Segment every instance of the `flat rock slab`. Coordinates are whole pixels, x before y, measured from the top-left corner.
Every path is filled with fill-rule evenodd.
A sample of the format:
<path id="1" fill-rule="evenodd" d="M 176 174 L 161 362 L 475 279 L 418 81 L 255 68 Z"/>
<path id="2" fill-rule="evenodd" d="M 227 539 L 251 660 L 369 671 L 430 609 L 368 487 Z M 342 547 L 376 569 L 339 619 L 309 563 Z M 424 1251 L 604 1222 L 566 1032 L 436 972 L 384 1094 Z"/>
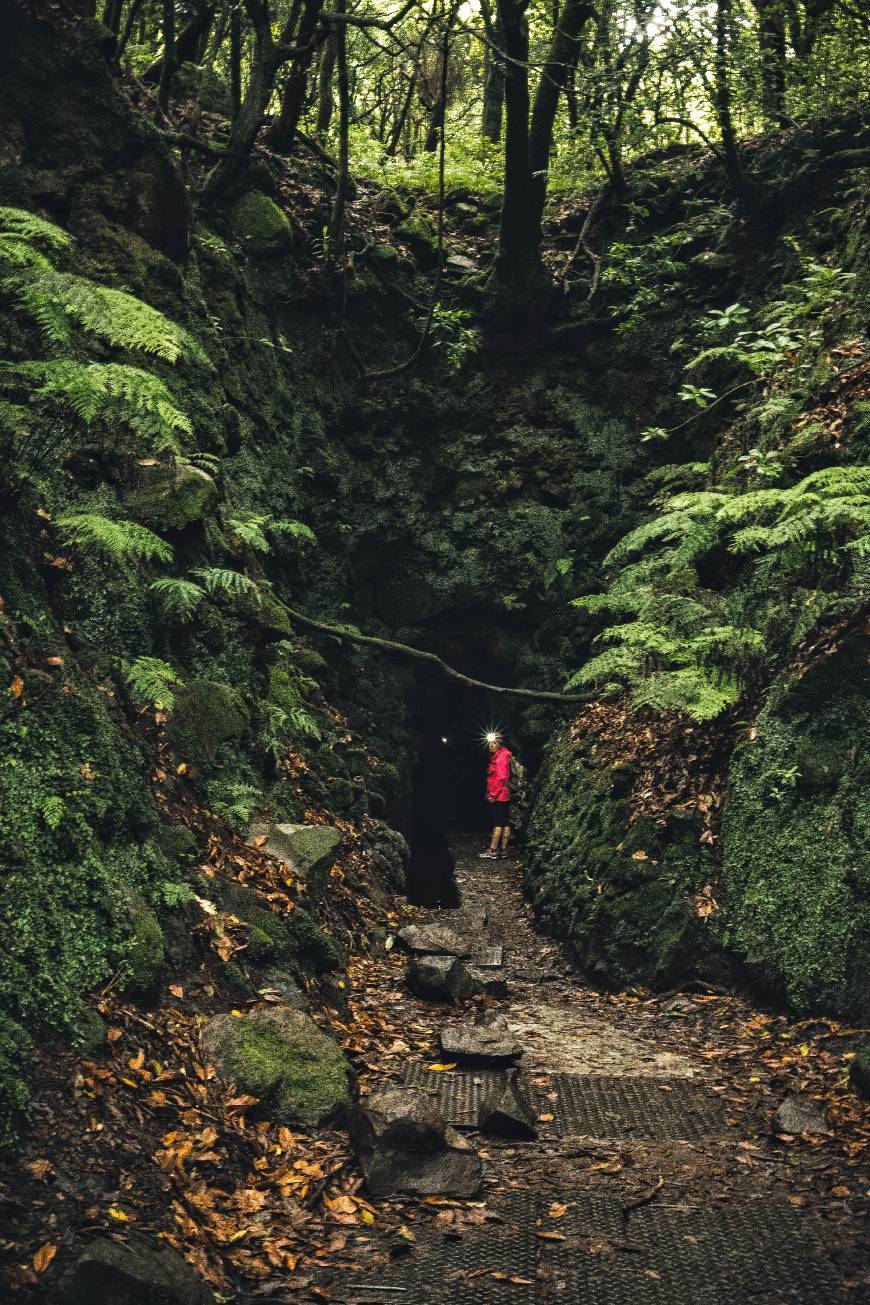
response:
<path id="1" fill-rule="evenodd" d="M 476 968 L 501 968 L 504 963 L 504 948 L 500 943 L 477 948 L 473 955 L 473 963 Z"/>
<path id="2" fill-rule="evenodd" d="M 134 1235 L 124 1244 L 104 1238 L 97 1239 L 87 1246 L 75 1263 L 64 1275 L 51 1298 L 58 1305 L 213 1305 L 213 1293 L 178 1252 L 166 1244 Z"/>
<path id="3" fill-rule="evenodd" d="M 440 1035 L 440 1041 L 443 1052 L 448 1059 L 464 1059 L 496 1064 L 505 1064 L 519 1059 L 523 1049 L 511 1036 L 504 1019 L 487 1024 L 466 1022 L 444 1026 Z"/>
<path id="4" fill-rule="evenodd" d="M 473 949 L 472 937 L 463 937 L 454 929 L 446 925 L 438 923 L 428 923 L 421 925 L 413 924 L 400 929 L 397 934 L 398 941 L 412 954 L 450 955 L 465 958 L 470 957 Z"/>
<path id="5" fill-rule="evenodd" d="M 602 1076 L 610 1075 L 665 1078 L 684 1077 L 691 1078 L 698 1074 L 698 1062 L 680 1054 L 660 1049 L 653 1040 L 640 1038 L 584 1010 L 579 1002 L 546 1002 L 524 999 L 512 1001 L 507 1016 L 512 1034 L 524 1046 L 526 1067 Z"/>
<path id="6" fill-rule="evenodd" d="M 519 1090 L 527 1097 L 533 1116 L 552 1115 L 554 1119 L 540 1122 L 540 1135 L 545 1138 L 584 1136 L 602 1140 L 643 1139 L 649 1140 L 694 1139 L 726 1132 L 721 1100 L 714 1094 L 681 1080 L 621 1079 L 554 1074 L 532 1081 L 526 1073 L 518 1077 Z M 440 1110 L 450 1122 L 459 1127 L 477 1127 L 481 1106 L 507 1077 L 495 1071 L 428 1073 L 423 1065 L 411 1065 L 406 1072 L 406 1082 L 435 1091 Z"/>

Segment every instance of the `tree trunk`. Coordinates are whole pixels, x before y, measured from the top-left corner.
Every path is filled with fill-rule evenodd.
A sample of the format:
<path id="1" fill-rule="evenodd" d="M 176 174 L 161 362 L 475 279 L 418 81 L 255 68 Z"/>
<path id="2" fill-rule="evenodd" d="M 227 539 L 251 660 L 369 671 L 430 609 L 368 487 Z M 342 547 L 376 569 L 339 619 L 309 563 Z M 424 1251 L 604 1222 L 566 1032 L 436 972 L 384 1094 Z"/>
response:
<path id="1" fill-rule="evenodd" d="M 406 127 L 416 85 L 416 69 L 409 79 L 407 90 L 392 130 L 390 141 L 385 151 L 387 157 L 395 157 L 398 151 L 399 145 Z"/>
<path id="2" fill-rule="evenodd" d="M 541 75 L 534 103 L 529 138 L 529 153 L 531 206 L 529 220 L 533 235 L 539 244 L 541 237 L 541 226 L 547 191 L 547 176 L 559 98 L 567 85 L 571 71 L 577 59 L 579 43 L 583 28 L 594 10 L 588 0 L 566 0 L 558 27 L 555 28 L 549 53 Z"/>
<path id="3" fill-rule="evenodd" d="M 758 16 L 758 37 L 761 67 L 762 110 L 766 124 L 782 128 L 786 126 L 788 121 L 785 111 L 786 67 L 786 41 L 784 16 L 782 6 L 774 0 L 754 0 Z"/>
<path id="4" fill-rule="evenodd" d="M 102 25 L 110 31 L 117 37 L 120 30 L 120 25 L 123 7 L 123 0 L 106 0 L 103 11 L 102 20 Z"/>
<path id="5" fill-rule="evenodd" d="M 729 74 L 732 0 L 716 0 L 714 64 L 714 105 L 721 138 L 725 171 L 733 190 L 740 201 L 744 203 L 749 202 L 753 196 L 753 188 L 744 171 L 740 160 L 733 120 L 731 87 Z"/>
<path id="6" fill-rule="evenodd" d="M 502 132 L 504 99 L 504 69 L 498 54 L 489 44 L 484 49 L 484 74 L 482 115 L 481 128 L 483 137 L 496 144 L 500 141 Z M 493 44 L 500 47 L 502 42 L 500 22 L 497 17 L 492 29 Z"/>
<path id="7" fill-rule="evenodd" d="M 429 112 L 427 123 L 427 130 L 423 148 L 425 152 L 432 153 L 436 151 L 444 123 L 444 107 L 440 100 L 434 104 Z"/>
<path id="8" fill-rule="evenodd" d="M 196 62 L 199 50 L 208 37 L 213 24 L 217 7 L 216 0 L 209 0 L 201 4 L 196 14 L 182 29 L 174 43 L 174 52 L 175 68 L 186 62 Z M 164 61 L 164 56 L 160 56 L 142 75 L 142 80 L 149 84 L 156 85 L 161 81 Z"/>
<path id="9" fill-rule="evenodd" d="M 320 140 L 327 135 L 330 127 L 334 109 L 333 82 L 337 53 L 335 36 L 331 35 L 324 45 L 319 65 L 318 102 L 316 124 L 316 135 Z"/>
<path id="10" fill-rule="evenodd" d="M 210 204 L 224 198 L 236 188 L 245 172 L 272 94 L 277 73 L 282 63 L 282 58 L 273 40 L 268 11 L 264 11 L 253 25 L 254 37 L 254 52 L 245 94 L 233 123 L 225 151 L 205 179 L 200 197 L 204 203 Z"/>
<path id="11" fill-rule="evenodd" d="M 303 111 L 308 83 L 308 76 L 314 53 L 313 48 L 294 60 L 285 82 L 279 114 L 268 133 L 269 146 L 280 153 L 291 154 L 296 131 Z M 305 0 L 296 36 L 297 45 L 306 46 L 312 42 L 323 5 L 323 0 Z"/>
<path id="12" fill-rule="evenodd" d="M 158 110 L 164 117 L 167 113 L 172 80 L 178 66 L 176 48 L 176 23 L 175 0 L 163 0 L 162 11 L 162 20 L 164 49 L 158 93 Z"/>
<path id="13" fill-rule="evenodd" d="M 535 239 L 533 226 L 530 222 L 531 200 L 529 153 L 529 112 L 530 102 L 528 77 L 529 35 L 525 12 L 528 0 L 497 0 L 506 59 L 504 83 L 505 98 L 504 167 L 504 185 L 495 273 L 503 284 L 521 288 L 534 279 L 539 267 L 539 242 Z"/>
<path id="14" fill-rule="evenodd" d="M 234 122 L 238 118 L 242 101 L 242 35 L 241 14 L 238 5 L 234 4 L 231 10 L 230 19 L 230 86 L 232 118 Z"/>
<path id="15" fill-rule="evenodd" d="M 344 218 L 349 182 L 349 148 L 350 96 L 346 40 L 347 26 L 343 21 L 335 25 L 334 36 L 336 52 L 336 62 L 339 116 L 338 164 L 336 188 L 330 226 L 330 241 L 329 262 L 343 261 L 344 247 Z M 345 0 L 335 0 L 335 13 L 341 16 L 346 12 Z"/>

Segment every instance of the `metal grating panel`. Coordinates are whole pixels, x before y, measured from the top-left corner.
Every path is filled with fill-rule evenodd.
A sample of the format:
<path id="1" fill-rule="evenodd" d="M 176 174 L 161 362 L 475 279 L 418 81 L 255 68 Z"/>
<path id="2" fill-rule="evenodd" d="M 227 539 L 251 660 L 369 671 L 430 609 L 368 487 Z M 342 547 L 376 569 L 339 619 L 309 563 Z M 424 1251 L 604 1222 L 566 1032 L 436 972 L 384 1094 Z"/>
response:
<path id="1" fill-rule="evenodd" d="M 424 1065 L 415 1063 L 408 1066 L 405 1081 L 408 1086 L 427 1090 L 435 1096 L 442 1114 L 449 1123 L 462 1127 L 477 1128 L 480 1108 L 486 1098 L 505 1077 L 503 1073 L 492 1071 L 466 1072 L 462 1073 L 428 1071 Z"/>
<path id="2" fill-rule="evenodd" d="M 716 1095 L 684 1080 L 665 1081 L 645 1078 L 611 1078 L 561 1074 L 551 1074 L 549 1088 L 538 1086 L 540 1108 L 538 1113 L 552 1113 L 555 1119 L 543 1129 L 551 1136 L 587 1136 L 604 1139 L 643 1138 L 657 1140 L 680 1138 L 691 1139 L 723 1132 L 726 1128 L 721 1103 Z M 551 1093 L 556 1093 L 555 1100 L 548 1100 Z"/>
<path id="3" fill-rule="evenodd" d="M 489 1209 L 496 1218 L 462 1228 L 462 1236 L 448 1239 L 434 1229 L 416 1226 L 417 1243 L 400 1261 L 389 1264 L 369 1285 L 352 1280 L 340 1290 L 339 1299 L 351 1305 L 371 1305 L 388 1300 L 406 1305 L 419 1305 L 423 1302 L 447 1302 L 451 1305 L 533 1305 L 536 1299 L 536 1272 L 537 1242 L 535 1223 L 538 1211 L 538 1196 L 525 1192 L 508 1193 Z M 510 1277 L 526 1281 L 509 1282 Z"/>
<path id="4" fill-rule="evenodd" d="M 539 1123 L 541 1136 L 551 1138 L 586 1136 L 601 1139 L 693 1139 L 726 1131 L 721 1103 L 715 1095 L 681 1079 L 668 1083 L 657 1079 L 635 1078 L 605 1078 L 551 1073 L 546 1085 L 520 1076 L 519 1085 L 527 1095 L 534 1115 L 553 1114 L 553 1120 Z M 419 1064 L 411 1064 L 405 1073 L 408 1086 L 423 1087 L 434 1094 L 447 1121 L 459 1127 L 476 1127 L 481 1103 L 504 1076 L 493 1071 L 432 1073 Z"/>
<path id="5" fill-rule="evenodd" d="M 547 1243 L 542 1250 L 545 1279 L 554 1299 L 586 1305 L 823 1305 L 839 1305 L 848 1299 L 839 1272 L 823 1253 L 808 1222 L 785 1202 L 764 1199 L 746 1204 L 675 1210 L 656 1205 L 633 1213 L 625 1223 L 603 1226 L 579 1206 L 559 1226 L 568 1237 L 567 1243 Z"/>

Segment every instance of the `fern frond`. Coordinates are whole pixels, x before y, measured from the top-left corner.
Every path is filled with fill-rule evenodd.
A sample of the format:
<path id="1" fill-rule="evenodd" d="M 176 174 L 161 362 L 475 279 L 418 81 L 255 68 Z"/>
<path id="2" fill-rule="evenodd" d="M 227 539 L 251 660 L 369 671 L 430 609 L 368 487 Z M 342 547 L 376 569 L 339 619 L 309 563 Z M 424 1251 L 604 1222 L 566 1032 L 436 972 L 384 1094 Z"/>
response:
<path id="1" fill-rule="evenodd" d="M 71 409 L 87 426 L 98 420 L 115 426 L 120 422 L 129 426 L 141 440 L 145 451 L 166 450 L 181 453 L 181 437 L 192 437 L 193 429 L 188 417 L 176 407 L 166 386 L 156 375 L 139 368 L 122 364 L 79 363 L 69 358 L 52 361 L 22 364 L 8 369 L 9 379 L 31 380 L 33 399 L 58 402 Z"/>
<path id="2" fill-rule="evenodd" d="M 213 568 L 194 568 L 191 573 L 201 580 L 206 592 L 210 594 L 221 593 L 230 597 L 251 599 L 259 606 L 262 602 L 262 593 L 256 581 L 232 569 L 211 567 Z"/>
<path id="3" fill-rule="evenodd" d="M 182 686 L 183 682 L 175 670 L 166 662 L 154 657 L 142 656 L 125 665 L 125 676 L 133 701 L 139 705 L 152 705 L 159 710 L 170 711 L 174 705 L 175 697 L 171 686 Z"/>
<path id="4" fill-rule="evenodd" d="M 72 543 L 81 549 L 91 548 L 117 562 L 158 560 L 164 562 L 171 561 L 173 554 L 172 546 L 145 526 L 126 520 L 114 520 L 98 514 L 71 512 L 57 518 L 57 525 L 68 532 Z"/>
<path id="5" fill-rule="evenodd" d="M 316 536 L 309 526 L 299 521 L 290 519 L 281 519 L 270 522 L 269 528 L 273 533 L 286 535 L 295 539 L 310 543 L 316 543 Z"/>
<path id="6" fill-rule="evenodd" d="M 6 206 L 0 206 L 0 234 L 25 242 L 40 242 L 55 251 L 59 252 L 70 249 L 73 245 L 72 238 L 59 227 L 47 220 L 25 210 Z"/>
<path id="7" fill-rule="evenodd" d="M 163 577 L 150 584 L 151 591 L 157 594 L 166 615 L 185 622 L 191 619 L 205 595 L 203 588 L 191 581 L 173 577 Z"/>
<path id="8" fill-rule="evenodd" d="M 701 668 L 686 668 L 675 670 L 654 672 L 639 683 L 633 691 L 632 698 L 635 705 L 649 707 L 659 710 L 678 710 L 701 722 L 712 719 L 739 700 L 744 688 L 742 680 L 738 676 L 726 674 L 715 677 Z"/>
<path id="9" fill-rule="evenodd" d="M 17 296 L 23 308 L 36 320 L 46 337 L 54 344 L 68 343 L 71 337 L 70 323 L 74 322 L 87 333 L 105 340 L 117 348 L 141 351 L 173 364 L 182 356 L 199 356 L 201 352 L 188 333 L 157 310 L 124 291 L 103 286 L 89 279 L 49 268 L 29 277 L 22 278 L 17 287 Z"/>

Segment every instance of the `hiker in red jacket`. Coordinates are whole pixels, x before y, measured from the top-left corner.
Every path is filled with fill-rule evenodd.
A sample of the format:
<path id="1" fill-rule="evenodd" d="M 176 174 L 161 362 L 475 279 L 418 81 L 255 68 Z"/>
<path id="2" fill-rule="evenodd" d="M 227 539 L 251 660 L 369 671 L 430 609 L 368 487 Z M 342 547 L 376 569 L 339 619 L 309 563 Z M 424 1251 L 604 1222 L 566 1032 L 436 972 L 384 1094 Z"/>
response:
<path id="1" fill-rule="evenodd" d="M 506 739 L 490 733 L 487 738 L 490 755 L 486 785 L 486 799 L 489 807 L 492 829 L 490 846 L 479 855 L 485 859 L 500 859 L 506 857 L 510 835 L 511 771 L 512 754 Z"/>

